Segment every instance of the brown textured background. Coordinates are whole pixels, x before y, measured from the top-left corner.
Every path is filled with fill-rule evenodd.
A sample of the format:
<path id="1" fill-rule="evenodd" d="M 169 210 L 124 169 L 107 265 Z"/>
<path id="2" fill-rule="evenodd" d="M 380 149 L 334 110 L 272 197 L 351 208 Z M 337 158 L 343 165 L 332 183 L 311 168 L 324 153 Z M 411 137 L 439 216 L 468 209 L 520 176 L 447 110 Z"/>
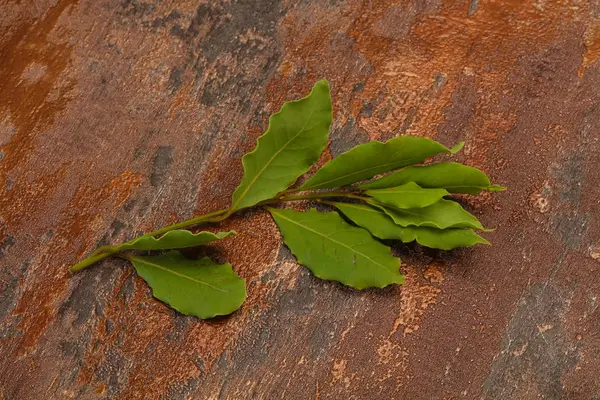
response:
<path id="1" fill-rule="evenodd" d="M 461 399 L 600 399 L 600 201 L 600 2 L 596 0 L 426 0 L 380 1 L 222 0 L 216 1 L 118 0 L 0 0 L 0 399 Z M 242 174 L 240 158 L 253 144 L 282 102 L 303 95 L 322 76 L 331 80 L 335 116 L 327 158 L 363 142 L 406 134 L 433 137 L 447 145 L 468 141 L 458 160 L 487 170 L 494 181 L 511 189 L 492 197 L 487 193 L 469 202 L 470 209 L 497 232 L 486 235 L 495 245 L 451 252 L 426 251 L 414 246 L 397 247 L 407 278 L 406 286 L 360 292 L 316 279 L 295 263 L 265 212 L 244 213 L 223 225 L 241 232 L 218 250 L 248 282 L 248 301 L 231 317 L 209 322 L 179 315 L 152 298 L 147 287 L 124 261 L 110 260 L 71 278 L 65 269 L 101 243 L 113 243 L 193 215 L 225 207 Z"/>

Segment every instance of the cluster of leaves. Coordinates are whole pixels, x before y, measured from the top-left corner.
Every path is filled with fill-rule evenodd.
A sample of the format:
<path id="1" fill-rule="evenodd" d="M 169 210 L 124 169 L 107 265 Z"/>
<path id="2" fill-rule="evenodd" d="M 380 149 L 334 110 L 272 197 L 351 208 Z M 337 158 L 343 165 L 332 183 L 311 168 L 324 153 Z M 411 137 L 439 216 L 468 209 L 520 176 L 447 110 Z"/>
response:
<path id="1" fill-rule="evenodd" d="M 505 188 L 490 183 L 488 177 L 479 169 L 453 162 L 419 165 L 432 156 L 460 151 L 463 144 L 450 148 L 427 138 L 408 136 L 397 137 L 384 143 L 375 141 L 357 146 L 326 163 L 299 187 L 289 188 L 316 163 L 327 143 L 332 117 L 332 108 L 328 81 L 316 82 L 308 97 L 284 104 L 281 111 L 271 116 L 268 129 L 258 140 L 255 149 L 243 157 L 244 174 L 240 184 L 233 194 L 231 207 L 167 227 L 116 246 L 103 246 L 85 260 L 71 267 L 71 271 L 80 270 L 108 256 L 116 256 L 129 260 L 143 279 L 147 281 L 156 297 L 183 313 L 205 318 L 228 314 L 239 308 L 246 296 L 245 280 L 236 275 L 229 264 L 217 264 L 207 257 L 194 261 L 183 256 L 180 249 L 202 245 L 229 237 L 236 232 L 209 233 L 205 232 L 193 233 L 183 228 L 202 223 L 218 222 L 241 210 L 260 205 L 271 214 L 282 234 L 285 242 L 300 263 L 309 268 L 319 278 L 337 281 L 357 289 L 404 283 L 404 278 L 400 271 L 400 259 L 392 255 L 391 249 L 377 239 L 391 239 L 407 243 L 415 241 L 424 246 L 446 250 L 488 242 L 476 232 L 485 230 L 477 218 L 447 196 L 455 193 L 477 195 L 481 190 L 498 191 Z M 304 211 L 272 207 L 280 202 L 312 200 L 328 205 L 333 211 L 321 212 L 314 208 Z M 149 255 L 139 255 L 140 251 L 154 251 Z M 388 173 L 374 180 L 367 180 Z"/>

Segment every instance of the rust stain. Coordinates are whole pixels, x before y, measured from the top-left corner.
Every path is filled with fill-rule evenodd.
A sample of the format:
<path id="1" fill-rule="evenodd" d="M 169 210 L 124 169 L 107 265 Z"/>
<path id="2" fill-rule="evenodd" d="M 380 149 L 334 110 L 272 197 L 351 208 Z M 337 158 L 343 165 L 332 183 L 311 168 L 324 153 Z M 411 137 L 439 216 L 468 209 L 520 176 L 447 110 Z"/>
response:
<path id="1" fill-rule="evenodd" d="M 0 208 L 4 222 L 16 225 L 20 219 L 25 217 L 28 206 L 34 202 L 37 191 L 31 190 L 20 167 L 33 153 L 36 134 L 51 125 L 59 113 L 64 110 L 69 100 L 68 95 L 75 83 L 68 81 L 60 83 L 71 56 L 71 47 L 66 41 L 58 39 L 66 35 L 57 28 L 59 19 L 64 12 L 77 4 L 77 0 L 62 0 L 42 17 L 33 22 L 25 21 L 14 27 L 12 35 L 0 46 L 0 59 L 3 65 L 0 69 L 0 119 L 14 126 L 16 131 L 0 150 L 4 154 L 0 166 L 0 183 L 3 193 L 0 199 Z M 52 182 L 37 178 L 37 185 L 46 185 L 51 188 Z M 5 187 L 10 181 L 10 191 Z M 5 212 L 10 208 L 12 212 Z"/>
<path id="2" fill-rule="evenodd" d="M 586 47 L 586 50 L 583 55 L 583 59 L 580 67 L 578 71 L 578 76 L 581 78 L 589 66 L 595 63 L 600 57 L 600 20 L 595 22 L 588 26 L 584 34 L 584 43 Z"/>
<path id="3" fill-rule="evenodd" d="M 417 269 L 413 268 L 408 268 L 405 275 L 406 283 L 400 290 L 401 294 L 400 300 L 399 313 L 394 322 L 390 335 L 391 336 L 395 334 L 402 326 L 402 333 L 405 336 L 419 329 L 421 319 L 429 307 L 434 304 L 441 290 L 440 284 L 444 281 L 442 270 L 444 265 L 438 262 L 432 262 L 421 275 Z"/>
<path id="4" fill-rule="evenodd" d="M 31 280 L 27 284 L 12 314 L 21 318 L 16 328 L 22 331 L 21 342 L 19 348 L 19 356 L 24 356 L 33 348 L 48 326 L 55 317 L 58 308 L 55 303 L 64 293 L 70 281 L 70 276 L 67 270 L 68 265 L 58 265 L 59 261 L 67 250 L 73 255 L 73 262 L 80 258 L 92 247 L 93 230 L 89 230 L 89 226 L 99 226 L 100 220 L 104 219 L 107 211 L 118 209 L 140 183 L 140 176 L 129 171 L 125 172 L 113 179 L 105 186 L 98 191 L 86 186 L 80 187 L 70 203 L 61 225 L 56 228 L 56 233 L 48 243 L 44 249 L 37 254 L 29 270 Z M 49 269 L 53 270 L 54 274 L 46 274 L 42 272 Z M 75 246 L 79 240 L 79 248 Z M 41 272 L 36 275 L 35 271 Z"/>

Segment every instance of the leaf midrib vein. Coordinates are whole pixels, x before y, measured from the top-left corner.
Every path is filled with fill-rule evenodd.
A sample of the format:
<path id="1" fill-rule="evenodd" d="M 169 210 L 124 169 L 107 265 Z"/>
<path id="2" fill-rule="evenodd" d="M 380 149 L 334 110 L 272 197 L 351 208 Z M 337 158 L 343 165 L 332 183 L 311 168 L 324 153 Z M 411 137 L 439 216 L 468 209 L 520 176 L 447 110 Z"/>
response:
<path id="1" fill-rule="evenodd" d="M 321 187 L 322 186 L 328 184 L 332 182 L 338 181 L 351 176 L 374 169 L 394 164 L 400 161 L 398 161 L 382 164 L 367 168 L 344 175 L 336 178 L 325 181 L 313 186 L 303 187 L 303 190 L 308 190 Z M 413 164 L 413 161 L 422 159 L 422 157 L 414 158 L 406 160 L 406 161 Z"/>
<path id="2" fill-rule="evenodd" d="M 304 124 L 300 131 L 284 144 L 269 160 L 250 182 L 247 187 L 242 193 L 236 203 L 232 205 L 231 209 L 236 209 L 237 205 L 243 200 L 245 196 L 265 170 L 282 151 L 294 140 L 301 134 L 304 132 L 306 127 L 312 116 L 316 110 L 315 106 L 311 111 Z"/>
<path id="3" fill-rule="evenodd" d="M 330 237 L 312 229 L 305 225 L 299 223 L 289 218 L 288 218 L 281 214 L 271 210 L 271 212 L 288 221 L 303 228 L 316 234 L 337 244 L 347 248 L 353 252 L 363 257 L 372 262 L 376 265 L 382 268 L 387 272 L 390 272 L 386 266 L 377 262 L 370 257 L 341 242 L 335 240 Z"/>
<path id="4" fill-rule="evenodd" d="M 137 257 L 130 257 L 129 260 L 136 260 L 143 263 L 157 268 L 172 274 L 199 284 L 205 285 L 213 289 L 223 293 L 227 293 L 228 291 L 218 288 L 203 281 L 198 280 L 186 275 L 178 273 L 170 269 L 161 266 L 161 265 L 153 263 L 144 259 Z"/>

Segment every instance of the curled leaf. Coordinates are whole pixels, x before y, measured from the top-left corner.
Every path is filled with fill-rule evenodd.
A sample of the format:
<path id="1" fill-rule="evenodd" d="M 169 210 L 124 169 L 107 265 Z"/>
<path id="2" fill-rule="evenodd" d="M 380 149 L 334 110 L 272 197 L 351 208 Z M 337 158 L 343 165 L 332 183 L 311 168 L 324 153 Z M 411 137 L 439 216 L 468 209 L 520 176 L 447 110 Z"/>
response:
<path id="1" fill-rule="evenodd" d="M 118 251 L 133 250 L 147 251 L 152 250 L 160 250 L 179 249 L 193 247 L 202 245 L 236 235 L 235 231 L 215 233 L 203 231 L 195 234 L 187 230 L 173 230 L 157 238 L 147 235 L 143 235 L 131 243 L 125 243 L 117 247 Z"/>
<path id="2" fill-rule="evenodd" d="M 385 143 L 374 141 L 357 146 L 328 162 L 300 187 L 303 190 L 324 189 L 344 186 L 371 178 L 376 175 L 409 165 L 422 163 L 428 157 L 441 153 L 454 153 L 460 150 L 464 143 L 460 143 L 456 146 L 450 149 L 437 142 L 427 138 L 408 136 L 401 136 L 389 140 Z"/>
<path id="3" fill-rule="evenodd" d="M 462 208 L 462 206 L 454 201 L 443 199 L 427 207 L 408 209 L 399 209 L 391 207 L 387 207 L 379 203 L 373 201 L 369 201 L 370 204 L 380 209 L 393 219 L 395 223 L 401 226 L 426 226 L 440 229 L 453 228 L 472 228 L 480 230 L 485 230 L 477 218 Z"/>
<path id="4" fill-rule="evenodd" d="M 378 189 L 394 187 L 405 184 L 409 182 L 413 182 L 424 188 L 442 188 L 451 193 L 465 193 L 475 195 L 482 190 L 496 191 L 505 190 L 506 188 L 496 185 L 491 185 L 489 179 L 485 173 L 476 168 L 458 163 L 452 162 L 442 162 L 425 166 L 411 166 L 392 173 L 374 181 L 361 186 L 361 189 Z"/>
<path id="5" fill-rule="evenodd" d="M 399 186 L 382 189 L 367 190 L 365 194 L 369 195 L 379 202 L 393 207 L 405 209 L 408 208 L 420 208 L 428 206 L 435 203 L 444 197 L 450 194 L 444 189 L 423 189 L 413 182 L 409 182 Z"/>
<path id="6" fill-rule="evenodd" d="M 445 250 L 450 250 L 459 247 L 466 247 L 478 244 L 491 244 L 470 229 L 458 228 L 440 229 L 422 226 L 420 227 L 413 226 L 405 227 L 395 224 L 391 218 L 380 210 L 367 205 L 335 202 L 325 202 L 340 210 L 346 217 L 356 224 L 366 229 L 374 236 L 380 239 L 386 239 L 399 240 L 405 243 L 416 241 L 423 246 Z"/>

